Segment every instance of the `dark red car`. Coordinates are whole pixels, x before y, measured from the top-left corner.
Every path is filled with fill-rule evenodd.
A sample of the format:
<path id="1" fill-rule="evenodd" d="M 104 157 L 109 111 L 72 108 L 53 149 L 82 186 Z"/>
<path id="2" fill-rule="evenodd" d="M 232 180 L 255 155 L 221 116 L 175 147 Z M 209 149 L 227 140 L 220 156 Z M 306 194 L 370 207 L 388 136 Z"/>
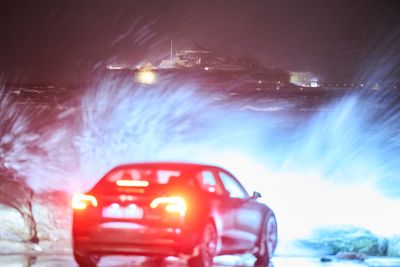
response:
<path id="1" fill-rule="evenodd" d="M 187 260 L 189 266 L 202 267 L 212 266 L 214 256 L 225 254 L 253 253 L 257 260 L 257 264 L 266 266 L 275 249 L 277 241 L 277 226 L 273 211 L 263 203 L 257 202 L 261 195 L 255 191 L 251 197 L 234 176 L 224 169 L 214 166 L 184 163 L 136 163 L 116 167 L 109 172 L 86 194 L 76 194 L 73 199 L 73 248 L 76 261 L 80 266 L 95 266 L 102 255 L 124 254 L 122 255 L 174 256 L 181 257 Z"/>

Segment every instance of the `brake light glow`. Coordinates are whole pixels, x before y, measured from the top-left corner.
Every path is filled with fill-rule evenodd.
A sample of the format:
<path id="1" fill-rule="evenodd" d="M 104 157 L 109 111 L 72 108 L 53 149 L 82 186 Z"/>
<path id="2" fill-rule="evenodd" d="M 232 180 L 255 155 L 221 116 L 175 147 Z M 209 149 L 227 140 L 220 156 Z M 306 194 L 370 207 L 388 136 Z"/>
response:
<path id="1" fill-rule="evenodd" d="M 148 181 L 132 180 L 117 180 L 116 182 L 117 186 L 126 187 L 145 187 L 149 186 L 149 182 Z"/>
<path id="2" fill-rule="evenodd" d="M 73 196 L 72 203 L 72 208 L 74 209 L 81 210 L 85 209 L 90 205 L 97 208 L 98 204 L 97 200 L 94 196 L 86 194 L 76 194 Z"/>
<path id="3" fill-rule="evenodd" d="M 165 210 L 168 212 L 174 213 L 178 213 L 183 216 L 186 212 L 187 208 L 185 200 L 181 197 L 175 197 L 177 196 L 173 197 L 160 197 L 153 200 L 150 205 L 151 208 L 156 208 L 160 206 L 161 205 L 165 206 Z"/>

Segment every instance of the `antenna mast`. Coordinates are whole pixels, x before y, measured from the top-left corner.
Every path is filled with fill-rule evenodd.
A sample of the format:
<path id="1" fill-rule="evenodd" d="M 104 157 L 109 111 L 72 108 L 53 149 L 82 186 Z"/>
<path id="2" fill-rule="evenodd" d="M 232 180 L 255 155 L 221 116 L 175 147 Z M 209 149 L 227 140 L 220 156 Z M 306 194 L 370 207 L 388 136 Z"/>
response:
<path id="1" fill-rule="evenodd" d="M 171 38 L 170 54 L 170 60 L 172 66 L 173 64 L 173 38 Z"/>

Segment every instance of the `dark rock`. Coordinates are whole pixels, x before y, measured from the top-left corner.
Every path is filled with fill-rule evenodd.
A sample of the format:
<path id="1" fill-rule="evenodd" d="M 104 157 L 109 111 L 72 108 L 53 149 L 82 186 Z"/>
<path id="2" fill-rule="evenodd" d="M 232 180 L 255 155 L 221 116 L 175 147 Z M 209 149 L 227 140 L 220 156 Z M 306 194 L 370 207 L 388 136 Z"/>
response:
<path id="1" fill-rule="evenodd" d="M 24 221 L 29 231 L 29 237 L 27 237 L 26 241 L 33 241 L 34 243 L 38 243 L 37 228 L 36 222 L 32 210 L 32 202 L 34 194 L 28 185 L 21 178 L 16 176 L 9 172 L 7 172 L 3 169 L 0 173 L 0 204 L 15 210 L 20 214 Z"/>
<path id="2" fill-rule="evenodd" d="M 324 256 L 325 257 L 321 257 L 320 260 L 322 262 L 330 262 L 334 260 L 330 257 Z"/>
<path id="3" fill-rule="evenodd" d="M 386 239 L 378 237 L 369 231 L 363 228 L 348 226 L 339 226 L 336 228 L 322 228 L 315 231 L 314 232 L 309 239 L 300 241 L 305 247 L 327 252 L 325 253 L 329 255 L 336 255 L 340 253 L 346 252 L 355 253 L 359 254 L 348 254 L 348 257 L 354 257 L 363 255 L 370 256 L 386 256 L 387 253 L 388 243 Z M 346 254 L 339 254 L 344 256 Z"/>
<path id="4" fill-rule="evenodd" d="M 339 259 L 355 260 L 359 260 L 361 261 L 365 260 L 366 256 L 366 255 L 362 253 L 352 252 L 346 252 L 342 251 L 338 253 L 337 252 L 336 257 Z"/>
<path id="5" fill-rule="evenodd" d="M 71 197 L 67 194 L 63 192 L 46 192 L 34 195 L 32 199 L 32 214 L 35 219 L 35 227 L 37 227 L 37 235 L 31 235 L 30 230 L 31 228 L 17 209 L 10 205 L 0 205 L 0 251 L 3 253 L 24 253 L 37 252 L 43 250 L 45 251 L 70 252 L 71 236 L 70 230 L 71 228 L 71 214 L 70 201 Z"/>
<path id="6" fill-rule="evenodd" d="M 389 237 L 388 243 L 387 256 L 394 257 L 400 257 L 400 235 L 397 235 L 390 238 Z"/>

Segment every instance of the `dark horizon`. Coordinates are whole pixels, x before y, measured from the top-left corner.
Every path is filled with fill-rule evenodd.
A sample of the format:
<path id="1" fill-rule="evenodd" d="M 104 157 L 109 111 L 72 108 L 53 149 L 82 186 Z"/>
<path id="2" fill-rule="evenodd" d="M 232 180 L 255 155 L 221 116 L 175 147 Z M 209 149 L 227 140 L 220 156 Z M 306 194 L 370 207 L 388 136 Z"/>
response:
<path id="1" fill-rule="evenodd" d="M 94 70 L 102 69 L 108 64 L 123 64 L 134 66 L 148 61 L 155 63 L 169 55 L 171 37 L 177 46 L 183 46 L 189 42 L 196 42 L 219 55 L 229 57 L 252 57 L 258 59 L 266 67 L 315 72 L 324 79 L 340 81 L 361 80 L 380 70 L 380 79 L 386 75 L 397 76 L 399 67 L 399 45 L 400 5 L 399 1 L 353 0 L 349 1 L 343 0 L 331 2 L 313 0 L 301 1 L 206 1 L 197 2 L 177 1 L 155 1 L 150 3 L 145 1 L 55 1 L 45 0 L 40 2 L 2 1 L 0 11 L 2 39 L 0 46 L 0 75 L 7 79 L 29 82 L 50 81 L 82 81 L 90 78 Z"/>

